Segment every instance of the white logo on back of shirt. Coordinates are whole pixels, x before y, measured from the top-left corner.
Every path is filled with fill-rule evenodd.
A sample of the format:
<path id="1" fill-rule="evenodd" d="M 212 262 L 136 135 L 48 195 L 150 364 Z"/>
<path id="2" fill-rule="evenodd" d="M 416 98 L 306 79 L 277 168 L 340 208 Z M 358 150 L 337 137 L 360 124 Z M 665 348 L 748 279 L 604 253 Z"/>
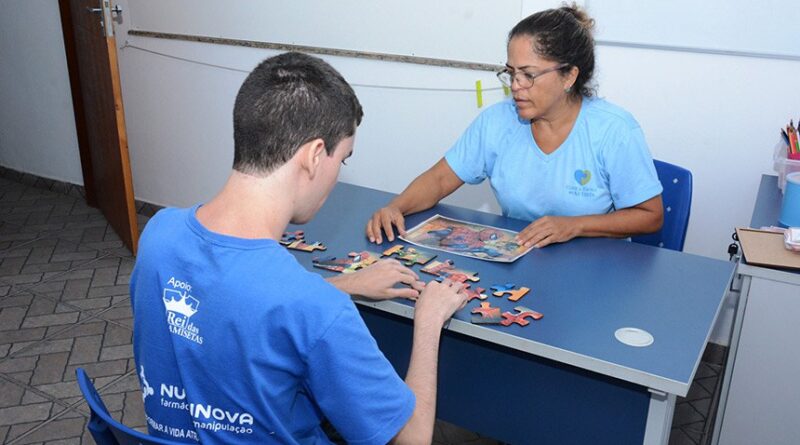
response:
<path id="1" fill-rule="evenodd" d="M 190 340 L 198 344 L 203 344 L 203 338 L 200 334 L 200 329 L 188 320 L 198 312 L 200 301 L 187 293 L 191 290 L 191 285 L 171 277 L 167 284 L 185 291 L 167 288 L 163 288 L 163 298 L 162 298 L 167 315 L 167 320 L 170 332 Z"/>

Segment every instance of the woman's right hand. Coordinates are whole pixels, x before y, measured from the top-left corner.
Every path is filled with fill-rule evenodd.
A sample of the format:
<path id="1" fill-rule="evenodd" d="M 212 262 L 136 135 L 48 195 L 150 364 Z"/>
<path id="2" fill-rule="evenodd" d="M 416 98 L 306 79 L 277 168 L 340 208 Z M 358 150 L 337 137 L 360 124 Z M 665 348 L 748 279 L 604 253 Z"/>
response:
<path id="1" fill-rule="evenodd" d="M 383 242 L 382 231 L 385 232 L 387 240 L 391 242 L 395 240 L 394 227 L 397 229 L 397 233 L 401 236 L 405 235 L 404 217 L 402 213 L 398 208 L 389 205 L 376 211 L 368 222 L 366 228 L 366 235 L 371 242 L 379 244 Z"/>

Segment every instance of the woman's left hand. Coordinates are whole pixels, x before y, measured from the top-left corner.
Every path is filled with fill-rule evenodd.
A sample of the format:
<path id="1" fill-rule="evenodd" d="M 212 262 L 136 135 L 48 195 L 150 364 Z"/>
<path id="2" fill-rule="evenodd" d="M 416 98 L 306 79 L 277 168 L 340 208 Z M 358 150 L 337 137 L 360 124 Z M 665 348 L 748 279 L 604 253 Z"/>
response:
<path id="1" fill-rule="evenodd" d="M 517 241 L 526 247 L 540 248 L 548 245 L 554 243 L 566 242 L 580 235 L 581 231 L 580 219 L 576 217 L 545 216 L 538 219 L 529 225 L 517 235 Z"/>

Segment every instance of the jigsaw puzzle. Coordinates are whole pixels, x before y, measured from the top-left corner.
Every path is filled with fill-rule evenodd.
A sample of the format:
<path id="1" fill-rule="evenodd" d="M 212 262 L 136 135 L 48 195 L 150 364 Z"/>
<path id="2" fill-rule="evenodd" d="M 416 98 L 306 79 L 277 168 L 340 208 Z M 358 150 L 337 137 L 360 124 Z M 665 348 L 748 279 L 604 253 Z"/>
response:
<path id="1" fill-rule="evenodd" d="M 312 252 L 316 250 L 327 250 L 326 246 L 319 242 L 315 242 L 311 244 L 306 243 L 303 230 L 299 230 L 292 232 L 284 232 L 279 242 L 287 248 L 290 249 L 308 252 Z"/>
<path id="2" fill-rule="evenodd" d="M 513 262 L 531 249 L 518 244 L 516 240 L 517 232 L 469 222 L 461 221 L 439 215 L 435 215 L 406 232 L 401 239 L 416 245 L 479 259 L 504 262 Z"/>
<path id="3" fill-rule="evenodd" d="M 499 324 L 504 321 L 499 308 L 490 306 L 492 305 L 488 302 L 481 302 L 479 308 L 474 308 L 470 313 L 479 315 L 472 315 L 471 322 L 475 324 Z"/>
<path id="4" fill-rule="evenodd" d="M 421 271 L 438 277 L 436 281 L 441 281 L 446 278 L 452 281 L 463 283 L 466 281 L 478 282 L 480 278 L 477 276 L 477 272 L 468 271 L 455 268 L 453 261 L 449 259 L 443 262 L 437 261 L 431 262 L 421 269 Z"/>
<path id="5" fill-rule="evenodd" d="M 338 258 L 332 256 L 312 259 L 312 266 L 324 269 L 344 273 L 351 273 L 375 263 L 379 258 L 379 254 L 372 252 L 363 251 L 359 252 L 350 252 L 346 258 Z"/>
<path id="6" fill-rule="evenodd" d="M 468 284 L 465 290 L 468 296 L 467 302 L 477 299 L 484 300 L 489 297 L 484 293 L 486 289 L 479 287 L 474 288 L 476 289 L 471 289 Z"/>
<path id="7" fill-rule="evenodd" d="M 426 254 L 418 251 L 412 247 L 405 248 L 403 245 L 397 244 L 388 249 L 383 252 L 382 256 L 387 256 L 396 255 L 396 259 L 404 261 L 405 266 L 412 266 L 416 264 L 424 265 L 437 256 L 435 255 Z"/>
<path id="8" fill-rule="evenodd" d="M 509 326 L 515 323 L 521 326 L 525 326 L 529 324 L 528 317 L 537 320 L 541 319 L 544 315 L 540 313 L 523 306 L 518 306 L 513 309 L 518 312 L 516 313 L 506 312 L 502 313 L 503 320 L 499 323 L 505 326 Z"/>
<path id="9" fill-rule="evenodd" d="M 505 294 L 509 294 L 509 301 L 515 302 L 522 298 L 526 294 L 531 290 L 526 287 L 522 287 L 518 288 L 514 283 L 506 283 L 504 284 L 499 284 L 491 286 L 492 294 L 497 297 L 501 297 Z"/>

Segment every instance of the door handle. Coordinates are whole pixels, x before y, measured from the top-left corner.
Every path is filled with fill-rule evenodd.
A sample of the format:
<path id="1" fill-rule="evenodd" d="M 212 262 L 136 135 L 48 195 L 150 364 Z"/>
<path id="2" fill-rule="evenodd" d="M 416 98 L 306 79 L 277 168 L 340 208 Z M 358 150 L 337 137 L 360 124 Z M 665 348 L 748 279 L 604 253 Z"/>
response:
<path id="1" fill-rule="evenodd" d="M 120 15 L 123 11 L 122 9 L 119 5 L 115 5 L 114 7 L 110 9 L 110 12 L 114 15 Z M 103 8 L 96 8 L 86 7 L 87 11 L 93 13 L 103 13 Z"/>

